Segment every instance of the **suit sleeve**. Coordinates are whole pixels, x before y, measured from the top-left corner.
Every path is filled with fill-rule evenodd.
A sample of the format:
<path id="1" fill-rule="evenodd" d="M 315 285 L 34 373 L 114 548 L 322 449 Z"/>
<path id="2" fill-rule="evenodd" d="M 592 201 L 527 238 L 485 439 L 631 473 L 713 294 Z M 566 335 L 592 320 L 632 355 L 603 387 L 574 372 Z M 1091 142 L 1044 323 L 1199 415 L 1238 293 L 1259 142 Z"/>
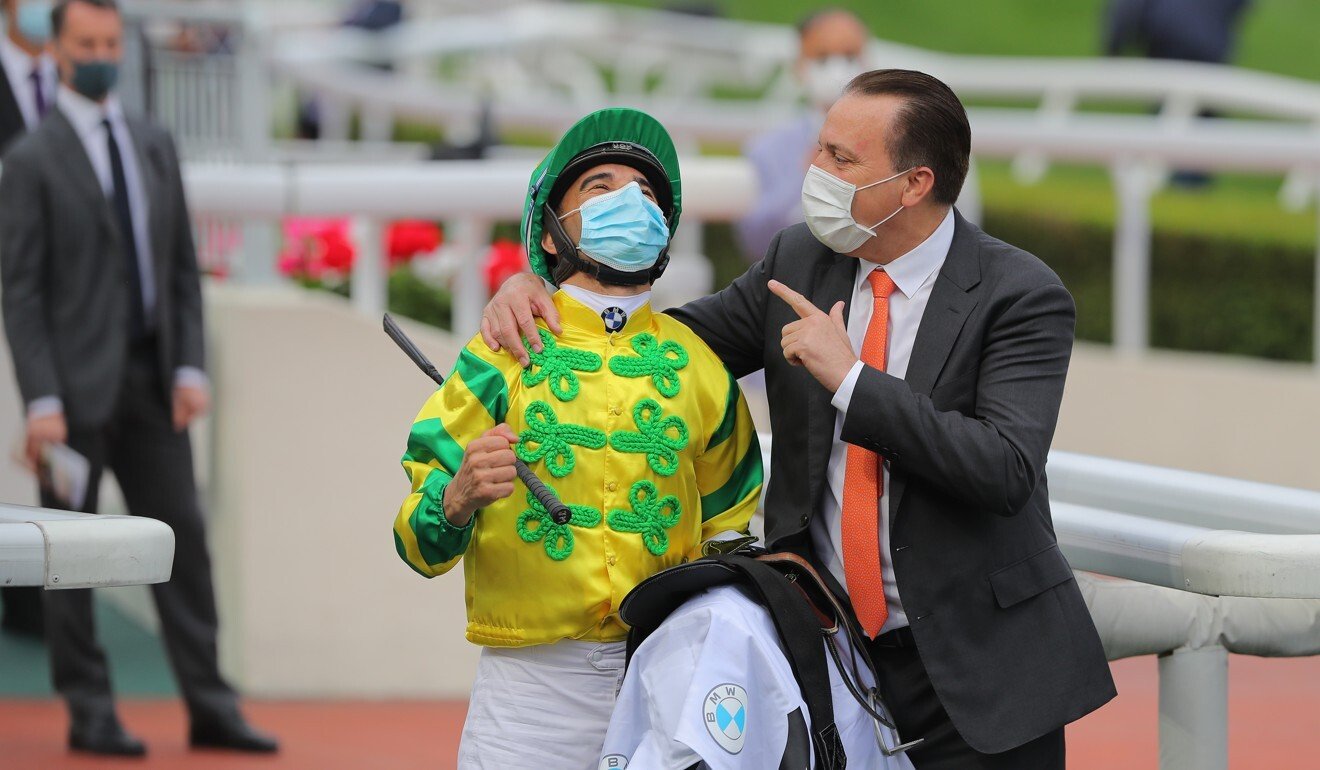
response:
<path id="1" fill-rule="evenodd" d="M 165 132 L 164 137 L 167 153 L 173 167 L 172 192 L 177 202 L 177 220 L 174 224 L 175 239 L 171 256 L 174 262 L 170 289 L 173 293 L 176 330 L 174 367 L 189 367 L 204 371 L 205 367 L 203 320 L 203 301 L 191 221 L 185 195 L 178 156 L 172 139 Z"/>
<path id="2" fill-rule="evenodd" d="M 763 479 L 762 456 L 756 431 L 745 398 L 730 373 L 727 402 L 721 422 L 709 440 L 705 452 L 695 461 L 696 479 L 701 497 L 702 517 L 701 541 L 705 541 L 725 531 L 747 532 L 750 519 L 759 504 Z"/>
<path id="3" fill-rule="evenodd" d="M 40 398 L 61 395 L 57 371 L 52 351 L 50 331 L 47 325 L 47 242 L 45 226 L 49 219 L 48 204 L 39 172 L 27 154 L 12 152 L 5 157 L 4 172 L 0 178 L 0 302 L 3 306 L 4 323 L 19 386 L 25 404 Z"/>
<path id="4" fill-rule="evenodd" d="M 692 329 L 723 361 L 735 377 L 741 377 L 764 368 L 763 349 L 766 337 L 764 328 L 768 301 L 771 296 L 766 284 L 773 274 L 783 231 L 774 237 L 764 259 L 752 265 L 745 273 L 719 292 L 700 298 L 668 312 Z"/>
<path id="5" fill-rule="evenodd" d="M 1042 475 L 1058 416 L 1073 340 L 1076 307 L 1064 286 L 1052 282 L 1027 291 L 995 318 L 986 331 L 978 378 L 965 386 L 976 390 L 974 415 L 937 411 L 929 397 L 914 393 L 904 381 L 868 366 L 861 371 L 844 423 L 841 440 L 870 449 L 890 460 L 891 466 L 937 487 L 949 495 L 1003 516 L 1014 516 L 1028 503 Z"/>

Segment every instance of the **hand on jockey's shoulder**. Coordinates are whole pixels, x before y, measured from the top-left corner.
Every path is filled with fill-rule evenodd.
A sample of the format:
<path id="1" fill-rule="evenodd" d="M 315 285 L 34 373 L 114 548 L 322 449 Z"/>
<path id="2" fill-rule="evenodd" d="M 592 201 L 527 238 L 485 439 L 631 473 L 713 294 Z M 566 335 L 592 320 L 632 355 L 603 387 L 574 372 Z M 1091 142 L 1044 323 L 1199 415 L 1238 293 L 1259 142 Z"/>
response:
<path id="1" fill-rule="evenodd" d="M 501 423 L 487 431 L 467 445 L 460 468 L 445 490 L 443 502 L 445 516 L 453 526 L 466 527 L 476 511 L 513 494 L 514 488 L 516 455 L 511 447 L 519 440 L 507 424 Z"/>
<path id="2" fill-rule="evenodd" d="M 537 317 L 544 319 L 552 334 L 562 333 L 558 312 L 542 279 L 531 273 L 521 273 L 512 276 L 505 281 L 483 311 L 481 329 L 482 339 L 492 351 L 507 350 L 525 367 L 531 363 L 524 343 L 524 337 L 535 352 L 540 352 L 541 344 L 535 321 Z"/>

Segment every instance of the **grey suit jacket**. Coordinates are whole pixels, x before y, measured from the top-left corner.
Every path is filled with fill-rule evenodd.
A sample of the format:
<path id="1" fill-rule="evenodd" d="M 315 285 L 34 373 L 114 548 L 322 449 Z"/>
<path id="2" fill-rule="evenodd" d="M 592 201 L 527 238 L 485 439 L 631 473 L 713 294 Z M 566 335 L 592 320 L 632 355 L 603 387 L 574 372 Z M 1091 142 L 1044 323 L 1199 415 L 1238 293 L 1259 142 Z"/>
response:
<path id="1" fill-rule="evenodd" d="M 113 412 L 127 358 L 131 301 L 136 301 L 114 214 L 74 128 L 57 109 L 38 128 L 12 145 L 4 156 L 0 190 L 0 302 L 20 390 L 26 403 L 43 396 L 61 396 L 70 426 L 93 429 L 105 423 Z M 169 393 L 174 370 L 181 366 L 204 367 L 201 291 L 188 211 L 185 203 L 179 163 L 171 137 L 164 131 L 143 119 L 127 119 L 149 204 L 149 223 L 157 297 L 155 312 L 163 396 Z"/>
<path id="2" fill-rule="evenodd" d="M 905 380 L 869 367 L 858 378 L 841 439 L 877 452 L 891 463 L 891 551 L 898 584 L 920 654 L 936 692 L 961 736 L 980 753 L 998 753 L 1019 746 L 1099 707 L 1116 694 L 1096 630 L 1053 532 L 1044 469 L 1057 418 L 1072 346 L 1075 313 L 1072 299 L 1055 274 L 1034 256 L 989 236 L 957 214 L 954 239 L 922 318 Z M 737 377 L 765 367 L 774 439 L 765 515 L 769 547 L 807 550 L 808 524 L 821 506 L 836 414 L 828 391 L 803 368 L 788 365 L 781 352 L 781 329 L 798 316 L 765 286 L 772 277 L 801 292 L 823 311 L 852 296 L 856 259 L 831 253 L 801 224 L 780 232 L 764 259 L 724 290 L 674 311 L 722 357 Z"/>
<path id="3" fill-rule="evenodd" d="M 6 73 L 0 67 L 0 154 L 13 141 L 26 132 L 26 123 Z"/>

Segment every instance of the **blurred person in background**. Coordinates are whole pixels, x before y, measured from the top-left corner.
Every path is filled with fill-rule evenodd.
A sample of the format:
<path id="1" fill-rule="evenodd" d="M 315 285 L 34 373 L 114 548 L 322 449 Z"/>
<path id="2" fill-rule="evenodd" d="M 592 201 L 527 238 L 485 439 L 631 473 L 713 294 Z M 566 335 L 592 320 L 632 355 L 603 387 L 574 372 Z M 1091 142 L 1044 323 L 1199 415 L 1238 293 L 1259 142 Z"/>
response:
<path id="1" fill-rule="evenodd" d="M 1133 51 L 1146 58 L 1220 64 L 1230 63 L 1242 17 L 1250 0 L 1111 0 L 1105 16 L 1104 51 L 1107 56 L 1118 56 Z M 1205 186 L 1210 180 L 1208 173 L 1192 170 L 1178 170 L 1173 173 L 1170 182 L 1183 187 Z M 1198 114 L 1204 118 L 1217 117 L 1214 111 L 1203 110 Z"/>
<path id="2" fill-rule="evenodd" d="M 403 23 L 404 19 L 404 4 L 399 0 L 356 0 L 340 23 L 341 27 L 373 33 L 385 32 Z M 298 109 L 296 129 L 298 137 L 302 139 L 319 139 L 321 132 L 321 110 L 319 101 L 312 96 L 300 100 Z M 393 67 L 387 63 L 378 63 L 374 65 L 385 71 L 392 71 Z"/>
<path id="3" fill-rule="evenodd" d="M 1112 0 L 1107 9 L 1104 47 L 1106 55 L 1115 56 L 1134 49 L 1148 58 L 1226 64 L 1232 56 L 1240 20 L 1250 0 Z"/>
<path id="4" fill-rule="evenodd" d="M 798 23 L 799 53 L 793 70 L 805 97 L 805 108 L 801 117 L 755 137 L 744 147 L 744 156 L 753 165 L 757 179 L 757 199 L 751 210 L 736 226 L 738 243 L 746 259 L 754 263 L 763 257 L 776 234 L 784 228 L 804 221 L 801 201 L 802 185 L 808 168 L 819 150 L 817 138 L 826 114 L 851 79 L 874 66 L 868 59 L 867 50 L 872 40 L 871 33 L 856 15 L 844 9 L 828 8 L 810 13 Z M 974 163 L 957 203 L 961 213 L 972 223 L 979 223 L 981 210 Z"/>
<path id="5" fill-rule="evenodd" d="M 0 79 L 0 153 L 20 135 L 35 129 L 53 105 L 58 77 L 54 60 L 45 49 L 50 37 L 50 19 L 51 3 L 40 0 L 0 0 L 0 8 L 3 12 L 4 34 L 0 39 L 0 64 L 3 68 L 3 75 Z"/>
<path id="6" fill-rule="evenodd" d="M 52 12 L 53 49 L 61 78 L 54 109 L 45 122 L 9 148 L 0 182 L 0 301 L 20 391 L 27 406 L 26 451 L 34 465 L 46 445 L 66 444 L 87 458 L 92 468 L 84 511 L 96 512 L 98 481 L 103 470 L 112 469 L 132 514 L 160 519 L 175 531 L 173 579 L 152 587 L 166 650 L 189 713 L 191 746 L 270 752 L 277 742 L 251 729 L 239 714 L 237 695 L 219 673 L 216 647 L 217 619 L 204 526 L 194 481 L 188 426 L 209 407 L 208 382 L 203 370 L 202 296 L 177 155 L 170 135 L 144 119 L 126 115 L 114 93 L 124 27 L 115 0 L 59 0 Z M 96 639 L 90 590 L 53 591 L 46 595 L 46 631 L 54 687 L 65 699 L 70 713 L 69 747 L 96 754 L 143 755 L 146 746 L 124 730 L 117 717 L 104 653 Z M 43 489 L 43 506 L 66 507 Z"/>
<path id="7" fill-rule="evenodd" d="M 756 171 L 758 196 L 749 214 L 737 223 L 737 236 L 744 255 L 750 262 L 761 259 L 777 232 L 804 219 L 800 199 L 804 175 L 817 151 L 817 139 L 825 114 L 851 79 L 867 69 L 864 53 L 871 38 L 866 26 L 850 11 L 832 8 L 811 13 L 798 23 L 799 53 L 793 71 L 806 97 L 806 108 L 800 117 L 752 138 L 744 148 L 744 155 Z"/>
<path id="8" fill-rule="evenodd" d="M 58 78 L 54 61 L 46 50 L 50 35 L 50 3 L 39 0 L 0 0 L 4 23 L 4 35 L 0 39 L 0 125 L 0 156 L 21 135 L 36 128 L 53 105 Z M 42 632 L 42 588 L 0 588 L 1 626 L 5 631 L 40 639 Z"/>

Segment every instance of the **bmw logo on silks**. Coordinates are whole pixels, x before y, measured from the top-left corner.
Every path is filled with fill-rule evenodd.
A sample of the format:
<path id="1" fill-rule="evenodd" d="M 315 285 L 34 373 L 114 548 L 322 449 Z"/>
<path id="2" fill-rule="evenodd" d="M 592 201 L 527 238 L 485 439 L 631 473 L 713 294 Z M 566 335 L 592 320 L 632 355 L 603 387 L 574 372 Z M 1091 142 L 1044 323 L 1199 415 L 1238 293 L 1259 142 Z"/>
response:
<path id="1" fill-rule="evenodd" d="M 719 685 L 712 689 L 703 702 L 703 712 L 705 725 L 711 736 L 720 747 L 731 754 L 738 754 L 743 748 L 747 717 L 748 696 L 744 688 L 736 684 L 727 683 Z"/>
<path id="2" fill-rule="evenodd" d="M 612 333 L 620 331 L 626 325 L 628 318 L 626 311 L 618 307 L 609 307 L 602 312 L 601 316 L 605 326 L 606 331 Z"/>

